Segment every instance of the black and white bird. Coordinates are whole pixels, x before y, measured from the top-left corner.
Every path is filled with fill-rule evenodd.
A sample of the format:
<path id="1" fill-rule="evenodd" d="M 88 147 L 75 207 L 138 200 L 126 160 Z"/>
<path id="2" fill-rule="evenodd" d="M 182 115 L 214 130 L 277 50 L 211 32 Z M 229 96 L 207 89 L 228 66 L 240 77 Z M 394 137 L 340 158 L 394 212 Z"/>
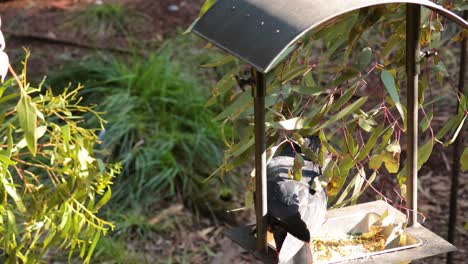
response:
<path id="1" fill-rule="evenodd" d="M 299 146 L 295 144 L 294 149 L 289 143 L 279 155 L 272 158 L 267 167 L 268 209 L 268 229 L 273 233 L 275 241 L 278 258 L 278 263 L 312 263 L 312 256 L 309 244 L 312 236 L 318 231 L 325 220 L 325 216 L 327 208 L 327 198 L 326 193 L 319 179 L 322 173 L 320 165 L 313 162 L 302 154 Z M 300 181 L 292 179 L 290 171 L 293 166 L 296 152 L 304 157 L 304 165 L 302 168 L 302 177 Z M 315 136 L 311 136 L 305 139 L 309 150 L 318 153 L 320 150 L 320 139 Z"/>

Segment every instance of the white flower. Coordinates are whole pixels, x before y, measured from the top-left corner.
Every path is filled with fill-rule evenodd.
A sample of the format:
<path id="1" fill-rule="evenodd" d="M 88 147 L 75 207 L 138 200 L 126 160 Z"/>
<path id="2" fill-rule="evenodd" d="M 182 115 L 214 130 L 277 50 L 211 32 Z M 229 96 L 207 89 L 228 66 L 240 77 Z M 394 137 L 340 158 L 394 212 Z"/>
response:
<path id="1" fill-rule="evenodd" d="M 6 75 L 8 71 L 9 64 L 9 60 L 8 55 L 4 52 L 3 51 L 5 48 L 5 40 L 2 32 L 0 28 L 0 72 L 1 81 L 3 82 Z M 0 19 L 0 26 L 1 28 L 1 17 Z"/>

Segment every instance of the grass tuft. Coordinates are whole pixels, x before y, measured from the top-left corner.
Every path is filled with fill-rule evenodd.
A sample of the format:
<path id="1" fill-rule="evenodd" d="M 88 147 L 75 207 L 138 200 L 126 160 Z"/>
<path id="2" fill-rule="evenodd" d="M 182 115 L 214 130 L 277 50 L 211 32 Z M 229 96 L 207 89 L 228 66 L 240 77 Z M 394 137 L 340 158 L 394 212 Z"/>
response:
<path id="1" fill-rule="evenodd" d="M 111 161 L 122 161 L 123 172 L 115 181 L 111 202 L 117 208 L 127 208 L 146 207 L 162 199 L 171 200 L 182 198 L 185 204 L 193 209 L 201 209 L 205 212 L 216 215 L 216 207 L 223 206 L 218 204 L 221 188 L 216 180 L 205 183 L 201 182 L 221 163 L 223 156 L 223 145 L 220 134 L 219 124 L 213 121 L 215 114 L 211 110 L 204 107 L 208 96 L 207 88 L 183 71 L 180 64 L 173 61 L 170 53 L 167 49 L 159 54 L 145 58 L 135 57 L 130 62 L 110 57 L 101 57 L 100 60 L 93 59 L 78 63 L 53 76 L 50 80 L 53 85 L 68 80 L 79 81 L 85 85 L 87 91 L 84 95 L 85 99 L 98 105 L 98 110 L 106 113 L 102 115 L 107 121 L 106 130 L 101 133 L 101 151 Z"/>

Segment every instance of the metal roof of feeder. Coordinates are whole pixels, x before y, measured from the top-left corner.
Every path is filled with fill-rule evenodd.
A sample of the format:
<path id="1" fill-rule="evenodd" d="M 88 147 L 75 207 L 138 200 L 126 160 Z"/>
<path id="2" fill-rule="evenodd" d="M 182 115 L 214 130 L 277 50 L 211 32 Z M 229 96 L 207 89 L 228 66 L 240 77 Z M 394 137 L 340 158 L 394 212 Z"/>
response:
<path id="1" fill-rule="evenodd" d="M 291 0 L 218 0 L 201 19 L 194 25 L 193 32 L 248 63 L 264 74 L 269 71 L 283 59 L 291 49 L 287 49 L 306 33 L 323 23 L 342 14 L 365 7 L 387 4 L 408 3 L 424 6 L 450 19 L 464 28 L 468 28 L 468 23 L 450 11 L 428 0 Z"/>

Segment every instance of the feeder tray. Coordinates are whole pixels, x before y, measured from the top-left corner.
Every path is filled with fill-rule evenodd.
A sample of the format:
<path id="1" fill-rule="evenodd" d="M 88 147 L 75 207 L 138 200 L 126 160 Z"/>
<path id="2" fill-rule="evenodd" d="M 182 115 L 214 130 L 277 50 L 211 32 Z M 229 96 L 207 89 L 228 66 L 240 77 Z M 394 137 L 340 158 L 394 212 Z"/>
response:
<path id="1" fill-rule="evenodd" d="M 197 20 L 192 30 L 197 35 L 251 65 L 254 70 L 256 82 L 252 90 L 254 106 L 255 144 L 255 186 L 256 236 L 253 235 L 251 226 L 245 226 L 226 231 L 226 235 L 266 263 L 277 262 L 273 250 L 268 250 L 266 224 L 267 206 L 265 116 L 266 75 L 287 57 L 295 48 L 298 40 L 313 29 L 345 13 L 367 7 L 388 4 L 406 4 L 406 63 L 407 85 L 407 161 L 407 189 L 406 206 L 410 211 L 407 232 L 422 242 L 415 243 L 413 248 L 397 251 L 382 251 L 381 254 L 356 261 L 383 263 L 409 261 L 455 250 L 455 247 L 425 228 L 418 224 L 417 206 L 418 106 L 418 80 L 419 68 L 417 64 L 420 54 L 419 44 L 421 5 L 448 18 L 463 28 L 468 30 L 468 22 L 448 10 L 428 0 L 218 0 L 202 17 Z M 352 223 L 357 224 L 368 213 L 373 212 L 380 213 L 387 208 L 395 214 L 398 210 L 382 202 L 373 202 L 366 204 L 331 210 L 328 214 L 329 219 L 323 228 L 352 227 Z M 400 220 L 405 216 L 399 213 Z"/>
<path id="2" fill-rule="evenodd" d="M 424 227 L 410 227 L 405 229 L 411 239 L 407 245 L 402 247 L 397 247 L 376 252 L 368 253 L 357 256 L 351 259 L 340 259 L 348 263 L 402 263 L 457 250 L 454 246 Z M 375 213 L 381 215 L 388 210 L 389 215 L 395 215 L 395 219 L 397 223 L 406 221 L 406 216 L 395 208 L 382 201 L 375 201 L 347 207 L 329 210 L 327 213 L 327 221 L 324 223 L 320 232 L 316 237 L 319 237 L 335 233 L 345 233 L 356 232 L 355 227 L 359 225 L 366 217 L 369 213 Z M 255 225 L 248 225 L 227 230 L 223 233 L 237 244 L 246 249 L 262 261 L 266 263 L 274 263 L 276 259 L 275 251 L 273 245 L 269 244 L 271 249 L 265 254 L 260 254 L 256 249 L 256 238 L 252 231 Z M 327 262 L 320 263 L 335 263 L 332 258 Z"/>

